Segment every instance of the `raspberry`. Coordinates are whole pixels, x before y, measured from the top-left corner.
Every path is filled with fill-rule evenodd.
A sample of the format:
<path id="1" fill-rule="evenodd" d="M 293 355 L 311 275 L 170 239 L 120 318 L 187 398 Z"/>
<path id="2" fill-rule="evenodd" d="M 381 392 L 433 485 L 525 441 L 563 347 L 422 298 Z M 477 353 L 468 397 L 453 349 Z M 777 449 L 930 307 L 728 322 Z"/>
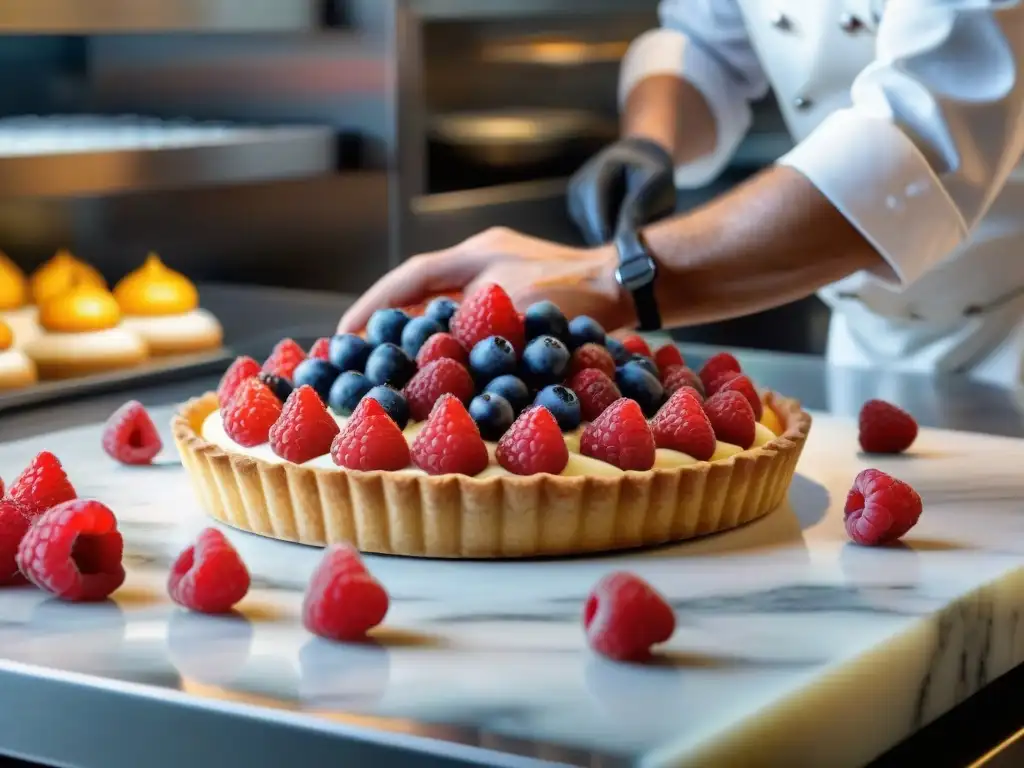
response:
<path id="1" fill-rule="evenodd" d="M 43 451 L 34 458 L 31 463 L 15 480 L 8 489 L 8 496 L 15 502 L 31 517 L 37 517 L 56 505 L 77 498 L 76 493 L 57 457 L 49 452 Z"/>
<path id="2" fill-rule="evenodd" d="M 326 361 L 329 359 L 329 347 L 330 339 L 323 337 L 316 340 L 310 349 L 308 356 L 309 358 L 318 359 Z"/>
<path id="3" fill-rule="evenodd" d="M 306 359 L 306 355 L 300 346 L 293 339 L 285 338 L 276 345 L 262 367 L 262 371 L 291 380 L 299 363 Z"/>
<path id="4" fill-rule="evenodd" d="M 894 405 L 881 400 L 870 400 L 863 405 L 859 415 L 859 440 L 862 450 L 867 453 L 884 453 L 889 454 L 900 453 L 908 449 L 916 439 L 919 426 L 910 414 Z"/>
<path id="5" fill-rule="evenodd" d="M 107 421 L 102 438 L 103 449 L 112 458 L 126 465 L 149 465 L 162 448 L 162 442 L 157 428 L 143 405 L 137 401 L 132 400 L 121 406 Z"/>
<path id="6" fill-rule="evenodd" d="M 20 542 L 31 526 L 33 520 L 20 506 L 10 499 L 2 499 L 0 503 L 0 587 L 7 586 L 16 586 L 28 583 L 18 567 L 16 557 Z"/>
<path id="7" fill-rule="evenodd" d="M 261 371 L 260 365 L 252 357 L 242 356 L 236 358 L 221 378 L 217 391 L 218 401 L 222 407 L 228 403 L 245 381 L 258 375 Z"/>
<path id="8" fill-rule="evenodd" d="M 0 478 L 0 498 L 1 500 L 4 496 L 5 487 L 2 478 Z"/>
<path id="9" fill-rule="evenodd" d="M 452 359 L 463 365 L 468 364 L 468 353 L 450 333 L 442 332 L 431 335 L 417 353 L 416 360 L 418 368 L 423 368 L 432 362 L 445 358 Z"/>
<path id="10" fill-rule="evenodd" d="M 630 334 L 621 339 L 621 343 L 631 354 L 638 354 L 650 358 L 652 357 L 652 352 L 647 342 L 640 336 L 636 334 Z"/>
<path id="11" fill-rule="evenodd" d="M 270 389 L 257 378 L 250 378 L 245 381 L 230 401 L 221 408 L 221 417 L 226 434 L 239 445 L 246 447 L 260 445 L 267 442 L 270 430 L 282 413 L 282 404 Z"/>
<path id="12" fill-rule="evenodd" d="M 698 375 L 690 369 L 684 366 L 671 366 L 666 369 L 661 369 L 661 379 L 666 395 L 670 395 L 682 387 L 690 387 L 704 400 L 704 387 Z"/>
<path id="13" fill-rule="evenodd" d="M 595 369 L 601 371 L 608 377 L 613 379 L 616 372 L 615 361 L 606 348 L 593 343 L 586 343 L 575 350 L 571 357 L 568 375 L 570 379 L 580 372 L 587 369 Z"/>
<path id="14" fill-rule="evenodd" d="M 588 643 L 593 650 L 608 658 L 620 661 L 643 661 L 649 659 L 652 645 L 668 641 L 674 633 L 676 625 L 674 613 L 667 600 L 649 584 L 638 576 L 625 572 L 613 572 L 602 578 L 589 594 L 584 607 L 583 623 Z"/>
<path id="15" fill-rule="evenodd" d="M 679 451 L 702 461 L 710 459 L 716 449 L 716 437 L 715 432 L 698 396 L 692 388 L 687 387 L 676 391 L 657 413 L 650 424 L 657 447 Z"/>
<path id="16" fill-rule="evenodd" d="M 466 409 L 458 399 L 451 395 L 443 395 L 436 403 L 426 422 L 417 435 L 411 447 L 411 457 L 414 464 L 431 475 L 453 473 L 476 475 L 485 469 L 489 462 L 489 455 L 476 425 Z"/>
<path id="17" fill-rule="evenodd" d="M 443 358 L 431 363 L 417 372 L 405 387 L 404 394 L 408 402 L 411 418 L 415 421 L 422 421 L 428 418 L 434 405 L 441 396 L 447 394 L 453 395 L 466 405 L 474 395 L 474 382 L 467 369 L 453 359 Z"/>
<path id="18" fill-rule="evenodd" d="M 328 546 L 312 576 L 303 601 L 303 623 L 306 629 L 315 635 L 337 641 L 358 641 L 364 639 L 368 631 L 382 623 L 389 609 L 389 598 L 385 589 L 366 569 L 357 550 L 346 544 Z"/>
<path id="19" fill-rule="evenodd" d="M 755 386 L 749 377 L 743 374 L 733 374 L 731 375 L 724 375 L 716 379 L 714 394 L 726 391 L 737 391 L 745 397 L 753 410 L 755 421 L 760 421 L 763 414 L 763 404 Z"/>
<path id="20" fill-rule="evenodd" d="M 534 406 L 524 411 L 500 439 L 496 452 L 497 461 L 503 467 L 516 475 L 529 475 L 542 473 L 559 474 L 568 465 L 569 453 L 559 425 L 552 413 L 542 406 Z"/>
<path id="21" fill-rule="evenodd" d="M 122 563 L 123 542 L 114 513 L 99 501 L 74 499 L 55 506 L 41 516 L 24 536 L 18 549 L 17 562 L 21 571 L 32 583 L 65 601 L 99 601 L 105 599 L 124 583 L 125 573 Z"/>
<path id="22" fill-rule="evenodd" d="M 490 284 L 481 288 L 463 302 L 453 316 L 450 323 L 450 332 L 462 345 L 465 349 L 471 349 L 477 343 L 491 336 L 501 336 L 512 344 L 518 354 L 522 354 L 525 344 L 524 322 L 516 310 L 511 298 L 498 285 Z"/>
<path id="23" fill-rule="evenodd" d="M 331 456 L 336 465 L 350 469 L 363 471 L 386 470 L 396 471 L 410 464 L 409 448 L 403 433 L 376 399 L 364 398 L 358 405 L 342 430 L 333 441 L 331 448 Z"/>
<path id="24" fill-rule="evenodd" d="M 713 394 L 712 385 L 716 379 L 724 373 L 742 373 L 740 365 L 734 356 L 728 353 L 723 352 L 712 356 L 699 371 L 699 376 L 704 386 L 705 393 L 709 396 Z"/>
<path id="25" fill-rule="evenodd" d="M 656 447 L 654 437 L 639 405 L 634 401 L 627 398 L 619 398 L 585 429 L 581 437 L 580 450 L 582 454 L 604 461 L 625 470 L 650 470 L 654 463 Z"/>
<path id="26" fill-rule="evenodd" d="M 922 500 L 918 493 L 906 483 L 876 469 L 866 469 L 858 474 L 847 497 L 844 510 L 844 521 L 848 535 L 855 543 L 869 546 L 891 543 L 901 538 L 917 523 L 922 512 Z"/>
<path id="27" fill-rule="evenodd" d="M 703 405 L 704 409 L 713 428 L 717 439 L 746 449 L 753 444 L 756 434 L 756 426 L 753 409 L 741 393 L 734 391 L 723 391 L 706 399 Z"/>
<path id="28" fill-rule="evenodd" d="M 221 531 L 214 528 L 205 528 L 198 536 L 194 544 L 189 545 L 178 557 L 171 567 L 168 582 L 168 594 L 175 603 L 194 611 L 211 614 L 225 613 L 231 610 L 248 592 L 250 585 L 249 571 L 236 550 Z"/>
<path id="29" fill-rule="evenodd" d="M 685 366 L 685 361 L 678 347 L 673 344 L 665 344 L 657 349 L 654 353 L 654 361 L 658 369 L 663 372 L 671 367 L 678 366 Z"/>
<path id="30" fill-rule="evenodd" d="M 575 392 L 580 400 L 582 420 L 590 422 L 598 418 L 605 409 L 622 396 L 613 379 L 600 370 L 594 369 L 585 369 L 575 374 L 569 384 L 569 388 Z"/>
<path id="31" fill-rule="evenodd" d="M 311 386 L 306 385 L 296 388 L 287 399 L 280 415 L 269 431 L 269 441 L 272 449 L 276 455 L 293 463 L 303 463 L 328 453 L 334 439 L 340 432 L 339 425 L 330 414 L 317 393 Z"/>

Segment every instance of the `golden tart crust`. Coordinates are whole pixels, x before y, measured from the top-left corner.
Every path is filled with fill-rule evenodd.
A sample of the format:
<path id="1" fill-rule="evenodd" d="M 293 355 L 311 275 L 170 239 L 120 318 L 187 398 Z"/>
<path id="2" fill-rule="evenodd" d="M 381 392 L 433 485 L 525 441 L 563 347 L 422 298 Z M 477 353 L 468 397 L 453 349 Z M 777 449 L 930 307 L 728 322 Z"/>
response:
<path id="1" fill-rule="evenodd" d="M 347 541 L 365 552 L 436 558 L 516 558 L 604 552 L 675 542 L 734 528 L 766 515 L 784 500 L 810 428 L 811 418 L 796 401 L 767 392 L 765 400 L 779 415 L 785 431 L 769 443 L 723 460 L 614 476 L 570 477 L 552 475 L 475 477 L 459 475 L 434 476 L 385 472 L 365 472 L 270 463 L 224 450 L 200 437 L 203 420 L 219 407 L 215 392 L 188 401 L 172 419 L 173 436 L 199 502 L 212 517 L 230 526 L 272 538 L 317 546 Z"/>

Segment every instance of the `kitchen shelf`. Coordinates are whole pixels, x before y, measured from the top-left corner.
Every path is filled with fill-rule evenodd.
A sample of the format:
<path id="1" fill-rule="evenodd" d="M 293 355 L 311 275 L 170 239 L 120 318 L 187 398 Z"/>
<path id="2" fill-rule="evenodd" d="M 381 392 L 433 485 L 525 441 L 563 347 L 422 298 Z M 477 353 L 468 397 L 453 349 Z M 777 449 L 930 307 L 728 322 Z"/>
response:
<path id="1" fill-rule="evenodd" d="M 330 172 L 334 168 L 335 142 L 330 127 L 254 127 L 187 121 L 170 121 L 130 116 L 112 117 L 67 116 L 0 118 L 0 197 L 80 197 L 159 189 L 184 188 L 201 185 L 269 181 L 306 177 Z"/>
<path id="2" fill-rule="evenodd" d="M 298 32 L 313 30 L 321 26 L 323 0 L 4 0 L 0 5 L 0 34 L 82 34 L 172 32 Z"/>

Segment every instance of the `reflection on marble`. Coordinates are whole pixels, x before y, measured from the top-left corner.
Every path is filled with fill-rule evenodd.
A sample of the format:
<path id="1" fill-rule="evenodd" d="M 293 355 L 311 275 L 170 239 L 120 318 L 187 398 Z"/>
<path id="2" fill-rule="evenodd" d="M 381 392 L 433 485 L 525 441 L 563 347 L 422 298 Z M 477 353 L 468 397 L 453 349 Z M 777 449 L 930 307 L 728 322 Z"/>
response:
<path id="1" fill-rule="evenodd" d="M 314 723 L 333 719 L 365 727 L 463 742 L 572 764 L 861 766 L 1024 659 L 1024 508 L 1024 442 L 924 430 L 912 456 L 871 460 L 857 454 L 854 425 L 819 415 L 786 506 L 741 530 L 676 546 L 615 556 L 524 562 L 454 562 L 369 556 L 368 563 L 393 596 L 387 625 L 367 645 L 335 645 L 309 636 L 299 624 L 302 591 L 320 551 L 227 531 L 254 572 L 254 589 L 232 617 L 191 616 L 169 603 L 164 591 L 167 566 L 205 521 L 172 457 L 153 469 L 115 467 L 99 450 L 98 428 L 80 429 L 46 440 L 0 445 L 0 473 L 9 478 L 40 448 L 56 448 L 81 494 L 101 498 L 117 511 L 126 540 L 128 580 L 111 602 L 89 606 L 64 606 L 29 588 L 0 592 L 0 673 L 7 660 L 187 692 L 197 698 L 257 702 L 268 719 L 277 710 L 306 712 Z M 624 667 L 593 656 L 584 646 L 579 617 L 585 594 L 603 573 L 620 567 L 635 570 L 669 595 L 680 627 L 655 665 Z M 926 501 L 921 523 L 900 546 L 868 550 L 846 542 L 840 509 L 854 474 L 872 464 L 913 483 Z"/>

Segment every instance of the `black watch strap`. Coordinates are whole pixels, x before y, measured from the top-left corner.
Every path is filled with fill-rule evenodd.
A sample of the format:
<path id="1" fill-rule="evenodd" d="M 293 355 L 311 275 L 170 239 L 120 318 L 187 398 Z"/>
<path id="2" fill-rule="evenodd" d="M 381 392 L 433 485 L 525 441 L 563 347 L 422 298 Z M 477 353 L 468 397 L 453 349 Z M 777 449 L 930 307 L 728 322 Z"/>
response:
<path id="1" fill-rule="evenodd" d="M 657 275 L 657 266 L 639 229 L 628 227 L 620 227 L 615 236 L 614 243 L 618 254 L 619 264 L 615 274 L 617 282 L 631 294 L 639 323 L 638 330 L 645 331 L 661 330 L 662 322 L 655 295 L 655 282 Z"/>

